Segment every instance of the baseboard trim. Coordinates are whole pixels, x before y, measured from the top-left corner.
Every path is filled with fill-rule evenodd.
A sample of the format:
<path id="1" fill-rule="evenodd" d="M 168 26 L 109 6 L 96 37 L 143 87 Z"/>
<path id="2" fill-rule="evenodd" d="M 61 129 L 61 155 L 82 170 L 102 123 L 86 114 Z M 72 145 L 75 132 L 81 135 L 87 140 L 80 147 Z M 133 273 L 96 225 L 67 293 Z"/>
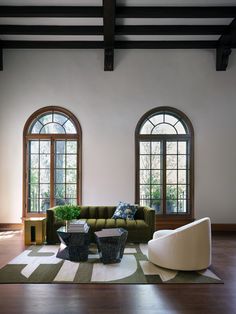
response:
<path id="1" fill-rule="evenodd" d="M 0 231 L 16 230 L 21 230 L 23 228 L 23 224 L 21 223 L 0 223 Z"/>
<path id="2" fill-rule="evenodd" d="M 236 232 L 236 224 L 214 224 L 213 222 L 212 227 L 212 231 L 217 231 L 232 232 Z"/>

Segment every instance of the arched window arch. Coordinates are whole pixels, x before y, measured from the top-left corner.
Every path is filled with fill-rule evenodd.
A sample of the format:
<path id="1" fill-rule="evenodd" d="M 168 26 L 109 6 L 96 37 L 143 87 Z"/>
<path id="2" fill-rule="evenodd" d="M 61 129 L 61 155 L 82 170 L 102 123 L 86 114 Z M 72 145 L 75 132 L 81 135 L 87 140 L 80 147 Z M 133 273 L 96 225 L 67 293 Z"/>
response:
<path id="1" fill-rule="evenodd" d="M 184 217 L 193 218 L 193 148 L 194 134 L 192 125 L 189 119 L 183 112 L 171 107 L 158 107 L 147 112 L 138 122 L 135 133 L 136 151 L 136 202 L 154 208 L 158 216 L 162 217 Z"/>
<path id="2" fill-rule="evenodd" d="M 69 111 L 61 107 L 49 106 L 40 109 L 30 116 L 25 125 L 23 135 L 23 153 L 24 157 L 23 174 L 23 217 L 32 216 L 43 215 L 48 208 L 58 205 L 69 204 L 81 204 L 81 189 L 82 133 L 80 125 L 76 117 Z"/>

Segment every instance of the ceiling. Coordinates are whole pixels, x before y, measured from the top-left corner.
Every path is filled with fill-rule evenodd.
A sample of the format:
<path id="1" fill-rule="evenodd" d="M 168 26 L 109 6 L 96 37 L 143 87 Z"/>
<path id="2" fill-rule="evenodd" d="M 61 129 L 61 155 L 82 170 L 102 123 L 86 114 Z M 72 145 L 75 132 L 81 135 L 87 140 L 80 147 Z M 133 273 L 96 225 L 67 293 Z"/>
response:
<path id="1" fill-rule="evenodd" d="M 3 69 L 2 51 L 5 49 L 104 49 L 104 70 L 113 71 L 115 49 L 216 49 L 216 71 L 226 70 L 232 49 L 236 48 L 236 0 L 227 1 L 221 0 L 190 0 L 186 1 L 168 0 L 67 0 L 65 5 L 65 0 L 0 0 L 0 68 Z"/>

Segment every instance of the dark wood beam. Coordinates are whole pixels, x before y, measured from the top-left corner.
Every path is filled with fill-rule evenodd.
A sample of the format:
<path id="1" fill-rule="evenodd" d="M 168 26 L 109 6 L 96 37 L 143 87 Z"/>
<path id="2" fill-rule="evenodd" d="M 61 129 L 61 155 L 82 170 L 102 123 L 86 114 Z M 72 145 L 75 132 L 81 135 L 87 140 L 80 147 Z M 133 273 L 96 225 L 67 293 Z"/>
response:
<path id="1" fill-rule="evenodd" d="M 114 51 L 115 31 L 115 20 L 116 4 L 116 0 L 103 0 L 103 13 L 104 33 L 104 71 L 113 71 L 114 67 Z"/>
<path id="2" fill-rule="evenodd" d="M 103 35 L 103 26 L 83 26 L 65 25 L 61 26 L 41 25 L 0 25 L 0 34 L 4 34 L 25 35 Z"/>
<path id="3" fill-rule="evenodd" d="M 1 43 L 2 48 L 7 49 L 103 49 L 104 45 L 103 41 L 35 41 L 23 40 L 19 41 L 11 40 L 3 40 Z"/>
<path id="4" fill-rule="evenodd" d="M 0 71 L 3 71 L 3 50 L 1 46 L 0 49 Z"/>
<path id="5" fill-rule="evenodd" d="M 216 70 L 219 71 L 226 71 L 228 65 L 229 59 L 229 57 L 232 51 L 231 47 L 232 48 L 236 42 L 236 18 L 235 18 L 228 27 L 221 37 L 219 38 L 217 47 L 216 52 Z"/>
<path id="6" fill-rule="evenodd" d="M 102 7 L 96 6 L 95 7 L 91 6 L 0 6 L 0 17 L 50 17 L 54 18 L 59 17 L 78 17 L 83 18 L 98 17 L 102 17 L 103 15 Z"/>
<path id="7" fill-rule="evenodd" d="M 197 6 L 170 6 L 164 7 L 166 6 L 142 7 L 121 7 L 117 6 L 117 18 L 232 18 L 236 17 L 236 6 L 201 6 L 203 7 Z"/>
<path id="8" fill-rule="evenodd" d="M 117 25 L 115 30 L 116 35 L 216 35 L 224 33 L 229 25 Z"/>
<path id="9" fill-rule="evenodd" d="M 227 31 L 228 26 L 222 25 L 155 25 L 117 25 L 115 28 L 115 34 L 118 35 L 214 35 L 221 34 Z M 10 35 L 14 34 L 15 35 L 103 35 L 103 26 L 86 26 L 64 25 L 57 26 L 49 25 L 0 25 L 0 34 Z"/>
<path id="10" fill-rule="evenodd" d="M 115 48 L 118 49 L 215 49 L 217 46 L 217 41 L 208 41 L 202 40 L 204 41 L 116 41 L 115 44 Z M 236 44 L 235 47 L 236 49 Z"/>
<path id="11" fill-rule="evenodd" d="M 1 40 L 1 47 L 4 49 L 104 49 L 105 47 L 103 41 L 29 41 Z M 218 45 L 218 41 L 115 41 L 114 48 L 119 49 L 216 49 Z M 236 48 L 236 43 L 232 45 L 232 48 Z"/>
<path id="12" fill-rule="evenodd" d="M 236 6 L 201 6 L 203 7 L 195 6 L 168 6 L 140 7 L 142 6 L 134 7 L 117 6 L 117 17 L 120 18 L 236 18 Z M 102 6 L 0 6 L 0 17 L 103 17 L 103 10 Z"/>

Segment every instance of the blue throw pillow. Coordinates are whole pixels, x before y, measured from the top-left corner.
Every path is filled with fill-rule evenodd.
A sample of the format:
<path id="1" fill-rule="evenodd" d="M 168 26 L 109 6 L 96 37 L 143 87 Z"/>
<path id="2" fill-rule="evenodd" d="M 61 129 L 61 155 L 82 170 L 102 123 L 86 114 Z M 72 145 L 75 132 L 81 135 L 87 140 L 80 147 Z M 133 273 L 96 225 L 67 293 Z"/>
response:
<path id="1" fill-rule="evenodd" d="M 129 204 L 130 203 L 119 202 L 119 203 L 112 217 L 114 219 L 121 219 L 134 220 L 134 216 L 137 210 L 137 206 Z"/>

